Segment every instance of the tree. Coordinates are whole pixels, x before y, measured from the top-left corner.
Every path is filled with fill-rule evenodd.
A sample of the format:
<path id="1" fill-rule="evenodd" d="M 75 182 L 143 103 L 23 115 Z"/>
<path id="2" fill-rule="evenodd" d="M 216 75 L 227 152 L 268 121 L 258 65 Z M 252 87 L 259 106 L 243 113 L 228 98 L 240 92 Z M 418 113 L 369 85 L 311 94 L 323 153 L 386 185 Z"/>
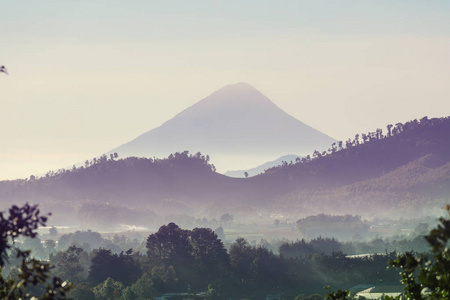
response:
<path id="1" fill-rule="evenodd" d="M 194 264 L 195 268 L 198 273 L 198 278 L 201 278 L 198 288 L 206 288 L 208 283 L 210 283 L 215 279 L 222 275 L 226 274 L 229 264 L 228 254 L 223 244 L 214 231 L 208 228 L 194 228 L 190 233 L 191 242 L 194 260 Z"/>
<path id="2" fill-rule="evenodd" d="M 52 226 L 49 230 L 49 232 L 50 236 L 51 236 L 53 237 L 58 235 L 58 231 L 56 227 Z"/>
<path id="3" fill-rule="evenodd" d="M 60 277 L 65 278 L 69 280 L 74 283 L 79 283 L 86 279 L 88 274 L 88 268 L 89 260 L 87 252 L 82 249 L 75 246 L 71 246 L 65 251 L 59 252 L 55 255 L 51 254 L 50 257 L 50 262 L 54 267 L 53 273 Z"/>
<path id="4" fill-rule="evenodd" d="M 235 278 L 244 283 L 249 279 L 251 274 L 250 269 L 251 264 L 253 261 L 253 257 L 252 248 L 244 238 L 238 238 L 231 246 L 229 251 L 230 261 L 231 266 L 235 274 Z"/>
<path id="5" fill-rule="evenodd" d="M 135 296 L 139 299 L 151 299 L 156 296 L 155 295 L 155 290 L 153 285 L 153 281 L 151 277 L 148 273 L 144 273 L 139 280 L 138 280 L 131 286 L 131 290 Z"/>
<path id="6" fill-rule="evenodd" d="M 100 248 L 96 252 L 91 260 L 91 265 L 89 273 L 89 281 L 96 285 L 97 285 L 103 282 L 107 279 L 112 277 L 117 280 L 115 275 L 115 258 L 111 251 L 111 250 L 104 249 Z"/>
<path id="7" fill-rule="evenodd" d="M 146 246 L 148 250 L 147 254 L 150 259 L 160 261 L 166 265 L 183 265 L 188 264 L 192 261 L 190 255 L 192 251 L 191 244 L 189 243 L 188 232 L 182 229 L 174 223 L 169 223 L 168 225 L 164 225 L 159 228 L 158 232 L 150 235 L 147 240 Z"/>
<path id="8" fill-rule="evenodd" d="M 0 297 L 3 299 L 21 299 L 32 297 L 26 288 L 39 285 L 46 285 L 44 293 L 35 299 L 66 299 L 66 293 L 71 289 L 71 284 L 64 282 L 58 277 L 51 277 L 50 271 L 51 267 L 49 263 L 39 261 L 31 257 L 31 251 L 25 251 L 14 249 L 16 252 L 16 257 L 21 261 L 20 265 L 19 272 L 15 278 L 5 279 L 0 273 Z M 14 205 L 9 209 L 9 216 L 6 217 L 3 212 L 0 212 L 0 272 L 8 258 L 8 251 L 11 250 L 15 239 L 21 236 L 35 238 L 37 234 L 36 229 L 40 226 L 46 226 L 47 216 L 41 216 L 38 207 L 27 204 L 21 207 Z"/>
<path id="9" fill-rule="evenodd" d="M 140 275 L 140 270 L 132 257 L 132 251 L 131 249 L 124 254 L 123 252 L 119 255 L 110 253 L 112 251 L 100 248 L 91 260 L 92 263 L 90 267 L 89 280 L 95 284 L 99 284 L 108 278 L 111 278 L 126 285 L 130 285 L 138 279 Z"/>
<path id="10" fill-rule="evenodd" d="M 376 132 L 375 135 L 376 133 L 376 137 L 377 139 L 381 139 L 383 138 L 382 129 L 378 128 L 377 130 L 376 128 Z"/>
<path id="11" fill-rule="evenodd" d="M 402 132 L 404 128 L 403 129 L 403 124 L 399 122 L 399 123 L 396 124 L 394 128 L 396 134 L 398 134 Z"/>
<path id="12" fill-rule="evenodd" d="M 337 300 L 345 300 L 350 299 L 350 292 L 345 290 L 339 290 L 336 292 L 328 292 L 326 295 L 326 299 Z"/>
<path id="13" fill-rule="evenodd" d="M 220 218 L 220 222 L 224 224 L 228 224 L 232 223 L 233 219 L 234 219 L 233 215 L 229 214 L 230 213 L 227 213 L 223 214 Z"/>
<path id="14" fill-rule="evenodd" d="M 152 272 L 155 270 L 159 274 L 158 276 L 162 281 L 161 285 L 164 289 L 168 283 L 176 282 L 177 286 L 170 287 L 179 290 L 184 290 L 191 279 L 191 270 L 193 262 L 192 250 L 192 246 L 189 240 L 189 232 L 180 228 L 174 223 L 170 223 L 167 225 L 161 226 L 157 232 L 149 236 L 147 240 L 146 246 L 148 250 L 147 255 L 150 261 Z"/>
<path id="15" fill-rule="evenodd" d="M 208 287 L 205 298 L 205 300 L 213 300 L 218 298 L 219 296 L 218 292 L 216 290 L 212 284 L 211 283 Z"/>
<path id="16" fill-rule="evenodd" d="M 227 237 L 226 236 L 225 234 L 222 226 L 219 226 L 219 227 L 214 230 L 214 231 L 217 235 L 219 239 L 223 240 Z"/>
<path id="17" fill-rule="evenodd" d="M 363 143 L 366 143 L 368 139 L 368 138 L 367 134 L 363 133 L 362 132 L 361 137 L 363 141 Z"/>
<path id="18" fill-rule="evenodd" d="M 313 153 L 313 158 L 316 159 L 320 158 L 321 157 L 321 153 L 317 150 L 316 149 Z"/>
<path id="19" fill-rule="evenodd" d="M 95 294 L 94 293 L 91 288 L 87 282 L 83 282 L 83 283 L 76 284 L 70 292 L 70 298 L 72 298 L 75 300 L 96 300 Z"/>
<path id="20" fill-rule="evenodd" d="M 336 142 L 334 142 L 333 144 L 332 142 L 331 148 L 331 152 L 334 153 L 338 150 L 337 149 Z"/>
<path id="21" fill-rule="evenodd" d="M 47 240 L 44 242 L 45 248 L 50 249 L 54 249 L 56 246 L 56 242 L 54 240 L 48 239 L 50 240 Z"/>
<path id="22" fill-rule="evenodd" d="M 0 72 L 2 72 L 8 75 L 9 75 L 5 67 L 6 66 L 1 66 L 0 68 Z"/>
<path id="23" fill-rule="evenodd" d="M 46 255 L 53 253 L 55 251 L 56 243 L 54 240 L 50 239 L 44 241 L 45 250 L 46 250 L 48 254 Z"/>
<path id="24" fill-rule="evenodd" d="M 388 124 L 387 126 L 388 136 L 392 136 L 392 130 L 391 132 L 393 125 L 392 124 Z"/>
<path id="25" fill-rule="evenodd" d="M 120 297 L 125 287 L 121 282 L 113 280 L 112 278 L 107 278 L 105 281 L 95 287 L 93 291 L 97 300 L 105 300 L 120 299 Z"/>

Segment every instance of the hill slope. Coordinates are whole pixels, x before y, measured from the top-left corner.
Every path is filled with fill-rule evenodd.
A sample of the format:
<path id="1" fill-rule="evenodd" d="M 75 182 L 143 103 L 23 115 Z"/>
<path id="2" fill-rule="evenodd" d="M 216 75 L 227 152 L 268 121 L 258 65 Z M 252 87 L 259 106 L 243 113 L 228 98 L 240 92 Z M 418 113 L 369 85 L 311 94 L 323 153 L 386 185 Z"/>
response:
<path id="1" fill-rule="evenodd" d="M 85 203 L 109 203 L 139 209 L 151 209 L 161 214 L 184 213 L 210 217 L 229 212 L 241 217 L 268 215 L 276 213 L 298 217 L 318 213 L 355 213 L 371 217 L 392 212 L 428 213 L 432 207 L 449 201 L 450 189 L 450 118 L 430 119 L 425 118 L 388 127 L 388 134 L 383 134 L 381 130 L 355 137 L 344 144 L 337 143 L 326 153 L 315 152 L 312 158 L 308 156 L 297 163 L 271 168 L 263 174 L 248 178 L 232 178 L 216 173 L 213 165 L 209 165 L 209 157 L 200 154 L 190 155 L 186 152 L 174 154 L 165 159 L 129 158 L 118 160 L 104 156 L 79 168 L 49 173 L 46 177 L 30 180 L 0 181 L 0 197 L 8 206 L 11 202 L 26 201 L 48 203 L 69 203 L 76 206 Z"/>
<path id="2" fill-rule="evenodd" d="M 449 201 L 450 189 L 450 118 L 430 119 L 424 118 L 403 124 L 399 123 L 394 127 L 389 125 L 391 132 L 384 136 L 381 131 L 364 134 L 365 142 L 355 140 L 347 142 L 347 147 L 333 153 L 314 158 L 309 161 L 291 166 L 280 167 L 270 170 L 263 175 L 266 185 L 283 182 L 285 189 L 291 191 L 278 198 L 276 204 L 292 211 L 303 211 L 308 208 L 315 212 L 331 211 L 336 212 L 353 212 L 371 216 L 375 214 L 385 214 L 392 210 L 396 212 L 426 213 L 431 211 L 430 207 L 443 204 Z"/>

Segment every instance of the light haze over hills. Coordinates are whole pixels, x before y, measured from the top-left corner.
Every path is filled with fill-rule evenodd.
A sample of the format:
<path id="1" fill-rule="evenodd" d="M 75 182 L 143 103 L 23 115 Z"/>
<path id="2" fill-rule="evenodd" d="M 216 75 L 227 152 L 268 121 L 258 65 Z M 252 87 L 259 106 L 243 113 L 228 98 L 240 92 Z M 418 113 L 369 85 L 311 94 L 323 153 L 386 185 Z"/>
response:
<path id="1" fill-rule="evenodd" d="M 254 176 L 264 172 L 266 170 L 270 168 L 282 165 L 284 163 L 290 164 L 291 163 L 295 163 L 297 159 L 301 159 L 301 157 L 300 156 L 289 154 L 291 155 L 286 155 L 279 158 L 275 160 L 267 162 L 263 164 L 250 169 L 242 170 L 233 170 L 227 171 L 227 172 L 223 174 L 230 177 L 234 177 L 241 178 L 245 177 L 245 172 L 247 172 L 248 176 Z"/>
<path id="2" fill-rule="evenodd" d="M 163 157 L 175 152 L 187 150 L 193 153 L 199 152 L 210 155 L 214 164 L 220 169 L 230 169 L 236 166 L 242 167 L 257 162 L 263 162 L 289 153 L 310 154 L 315 150 L 326 150 L 335 140 L 291 116 L 278 107 L 269 99 L 253 87 L 245 83 L 237 83 L 226 86 L 181 112 L 160 126 L 143 134 L 135 139 L 110 151 L 117 152 L 121 157 L 130 156 Z"/>
<path id="3" fill-rule="evenodd" d="M 166 159 L 139 158 L 133 157 L 119 159 L 105 155 L 80 167 L 48 173 L 45 177 L 38 177 L 27 180 L 0 181 L 0 205 L 7 206 L 11 204 L 30 201 L 43 205 L 62 216 L 61 224 L 67 224 L 69 218 L 75 223 L 86 223 L 84 217 L 97 223 L 107 224 L 121 222 L 125 224 L 146 225 L 149 219 L 147 210 L 160 216 L 183 214 L 199 217 L 217 218 L 227 212 L 242 220 L 258 219 L 262 216 L 269 218 L 275 214 L 283 215 L 287 219 L 323 213 L 356 214 L 366 217 L 397 217 L 403 215 L 418 217 L 436 215 L 447 202 L 450 191 L 450 117 L 423 119 L 388 125 L 386 134 L 380 129 L 374 132 L 363 133 L 341 145 L 336 145 L 323 155 L 317 152 L 311 157 L 270 169 L 265 173 L 247 178 L 231 178 L 216 172 L 206 156 L 185 152 L 172 154 Z"/>

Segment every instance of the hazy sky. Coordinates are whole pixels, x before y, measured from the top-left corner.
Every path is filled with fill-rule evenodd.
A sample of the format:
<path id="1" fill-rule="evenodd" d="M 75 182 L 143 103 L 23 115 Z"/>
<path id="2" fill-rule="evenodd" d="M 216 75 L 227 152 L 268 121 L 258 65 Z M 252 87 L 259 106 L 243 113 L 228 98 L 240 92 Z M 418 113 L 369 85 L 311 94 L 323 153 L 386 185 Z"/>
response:
<path id="1" fill-rule="evenodd" d="M 0 74 L 0 179 L 11 179 L 69 166 L 101 154 L 161 124 L 179 112 L 227 84 L 243 81 L 253 85 L 283 109 L 298 119 L 337 139 L 345 139 L 386 125 L 425 116 L 438 117 L 450 115 L 450 1 L 336 1 L 264 1 L 167 1 L 79 1 L 49 0 L 45 1 L 1 1 L 0 6 L 0 65 L 5 65 L 11 75 Z"/>

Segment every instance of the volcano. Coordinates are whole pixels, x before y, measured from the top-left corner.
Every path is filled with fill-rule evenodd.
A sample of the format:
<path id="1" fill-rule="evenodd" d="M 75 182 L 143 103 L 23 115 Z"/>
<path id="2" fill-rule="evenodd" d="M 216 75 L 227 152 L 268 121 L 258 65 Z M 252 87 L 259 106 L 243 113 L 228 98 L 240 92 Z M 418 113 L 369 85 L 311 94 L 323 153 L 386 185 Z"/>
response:
<path id="1" fill-rule="evenodd" d="M 132 156 L 154 156 L 159 157 L 186 150 L 192 153 L 200 152 L 204 154 L 208 154 L 214 159 L 226 156 L 239 160 L 257 156 L 262 159 L 282 156 L 288 153 L 310 154 L 315 150 L 325 150 L 336 140 L 296 119 L 281 109 L 255 88 L 245 83 L 238 83 L 226 86 L 179 113 L 174 117 L 161 125 L 114 149 L 110 152 L 117 152 L 121 157 Z"/>

